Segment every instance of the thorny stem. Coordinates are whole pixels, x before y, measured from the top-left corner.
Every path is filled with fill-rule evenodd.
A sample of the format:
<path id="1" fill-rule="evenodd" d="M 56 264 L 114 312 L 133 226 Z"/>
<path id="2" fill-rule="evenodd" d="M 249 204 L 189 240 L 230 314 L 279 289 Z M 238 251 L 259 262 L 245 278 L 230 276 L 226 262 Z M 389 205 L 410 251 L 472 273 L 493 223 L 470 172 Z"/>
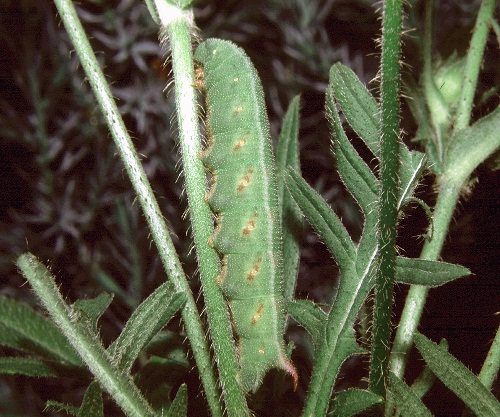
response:
<path id="1" fill-rule="evenodd" d="M 396 254 L 397 198 L 399 182 L 398 174 L 399 166 L 399 126 L 400 62 L 401 52 L 400 48 L 402 17 L 402 0 L 386 0 L 384 4 L 382 38 L 381 85 L 381 125 L 380 180 L 378 236 L 379 255 L 375 289 L 375 299 L 372 356 L 370 370 L 370 389 L 375 393 L 384 397 L 386 381 L 388 377 L 388 369 L 390 346 L 392 304 Z"/>

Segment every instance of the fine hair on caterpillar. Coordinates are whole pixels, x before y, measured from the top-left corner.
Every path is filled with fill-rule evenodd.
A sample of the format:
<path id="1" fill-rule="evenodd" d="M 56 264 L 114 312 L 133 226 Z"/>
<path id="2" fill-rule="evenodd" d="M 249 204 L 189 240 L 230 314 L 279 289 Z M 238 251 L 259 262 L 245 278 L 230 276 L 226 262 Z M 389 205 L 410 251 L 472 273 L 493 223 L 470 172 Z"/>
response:
<path id="1" fill-rule="evenodd" d="M 282 369 L 293 377 L 295 389 L 298 381 L 298 375 L 293 365 L 286 355 L 284 338 L 285 318 L 283 292 L 283 268 L 281 230 L 281 211 L 278 200 L 278 189 L 268 123 L 260 81 L 253 65 L 243 50 L 230 42 L 216 39 L 209 39 L 199 45 L 195 53 L 195 59 L 200 65 L 195 86 L 203 90 L 206 96 L 206 128 L 207 146 L 201 154 L 202 161 L 211 174 L 210 188 L 205 198 L 216 217 L 216 226 L 209 242 L 221 256 L 221 271 L 216 279 L 229 305 L 233 325 L 238 341 L 238 380 L 245 392 L 256 392 L 266 374 L 272 368 Z"/>

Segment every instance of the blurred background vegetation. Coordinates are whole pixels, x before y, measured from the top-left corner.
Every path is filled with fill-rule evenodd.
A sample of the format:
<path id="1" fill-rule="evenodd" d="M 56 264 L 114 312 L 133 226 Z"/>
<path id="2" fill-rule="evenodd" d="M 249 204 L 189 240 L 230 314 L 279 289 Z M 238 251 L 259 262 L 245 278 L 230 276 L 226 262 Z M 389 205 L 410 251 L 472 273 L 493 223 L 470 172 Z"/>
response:
<path id="1" fill-rule="evenodd" d="M 166 278 L 135 196 L 55 8 L 50 0 L 1 0 L 0 23 L 0 294 L 35 304 L 34 297 L 13 263 L 18 255 L 29 250 L 49 265 L 57 276 L 64 296 L 71 300 L 94 297 L 104 290 L 115 293 L 115 299 L 100 322 L 102 339 L 106 346 L 116 338 L 132 310 Z M 324 111 L 324 99 L 330 65 L 339 61 L 353 69 L 376 95 L 379 51 L 375 43 L 380 31 L 380 4 L 367 0 L 261 0 L 250 2 L 228 0 L 196 2 L 195 16 L 202 38 L 215 37 L 233 40 L 247 51 L 263 80 L 273 139 L 277 139 L 284 112 L 293 96 L 301 93 L 301 162 L 304 177 L 327 199 L 354 237 L 359 236 L 363 220 L 336 173 Z M 157 28 L 141 0 L 79 0 L 77 10 L 108 79 L 157 197 L 195 292 L 199 285 L 189 231 L 176 136 L 176 126 L 169 65 L 163 66 L 166 53 L 159 48 Z M 472 199 L 461 202 L 442 259 L 469 267 L 475 275 L 432 291 L 421 328 L 432 338 L 446 337 L 450 342 L 450 351 L 477 373 L 498 325 L 493 316 L 498 305 L 498 221 L 494 221 L 498 202 L 498 173 L 481 167 L 476 174 Z M 60 380 L 1 377 L 0 382 L 0 416 L 39 416 L 48 398 L 79 405 L 86 383 L 71 376 Z M 332 301 L 338 277 L 334 261 L 313 232 L 304 232 L 297 296 L 323 303 Z M 434 49 L 435 58 L 465 53 L 480 1 L 476 0 L 446 0 L 437 2 Z M 423 1 L 410 0 L 405 25 L 408 30 L 404 39 L 404 78 L 418 78 L 421 66 Z M 426 226 L 425 215 L 416 209 L 403 220 L 398 244 L 407 256 L 418 256 Z M 497 39 L 491 34 L 477 94 L 498 87 L 500 79 Z M 305 353 L 312 348 L 303 332 L 292 324 L 290 336 L 298 345 L 295 355 L 300 375 L 308 375 L 311 369 Z M 459 401 L 439 393 L 439 386 L 426 397 L 425 403 L 439 416 L 461 407 Z M 366 369 L 358 359 L 346 362 L 346 376 L 339 381 L 343 387 L 358 384 Z M 190 397 L 200 398 L 196 372 L 188 363 L 172 385 L 191 380 Z M 404 139 L 410 141 L 417 128 L 407 108 L 403 103 Z M 476 118 L 488 113 L 499 104 L 497 92 L 476 108 Z M 179 346 L 188 351 L 179 319 L 168 325 L 180 337 Z M 432 177 L 428 176 L 421 197 L 433 203 Z M 396 321 L 407 289 L 396 288 Z M 107 404 L 111 416 L 120 411 Z M 0 347 L 2 356 L 15 353 Z M 46 415 L 64 415 L 49 411 Z"/>

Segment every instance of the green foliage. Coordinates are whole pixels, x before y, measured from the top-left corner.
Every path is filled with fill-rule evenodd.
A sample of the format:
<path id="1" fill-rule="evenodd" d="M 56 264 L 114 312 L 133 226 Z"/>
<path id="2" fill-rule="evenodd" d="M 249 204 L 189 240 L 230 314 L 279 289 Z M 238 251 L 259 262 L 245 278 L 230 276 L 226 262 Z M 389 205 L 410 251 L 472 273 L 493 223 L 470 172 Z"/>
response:
<path id="1" fill-rule="evenodd" d="M 417 333 L 415 336 L 415 344 L 425 361 L 436 376 L 449 388 L 478 416 L 497 416 L 500 412 L 500 403 L 479 380 L 476 375 L 469 371 L 464 365 L 442 348 L 432 342 L 424 336 Z"/>
<path id="2" fill-rule="evenodd" d="M 192 1 L 149 0 L 109 6 L 106 2 L 82 3 L 79 13 L 90 31 L 86 36 L 71 1 L 54 1 L 73 44 L 64 39 L 51 20 L 49 32 L 60 49 L 47 60 L 32 46 L 19 65 L 28 67 L 21 98 L 33 105 L 21 116 L 2 97 L 0 119 L 6 143 L 29 147 L 37 155 L 32 213 L 18 207 L 10 213 L 19 223 L 0 238 L 2 270 L 11 283 L 27 280 L 48 316 L 18 297 L 23 292 L 8 284 L 0 298 L 0 371 L 9 383 L 20 377 L 36 377 L 40 382 L 73 379 L 79 388 L 65 393 L 63 402 L 47 400 L 47 412 L 63 411 L 76 416 L 104 416 L 111 399 L 129 416 L 248 415 L 326 416 L 381 415 L 427 416 L 434 410 L 425 397 L 437 378 L 477 416 L 500 416 L 500 406 L 491 389 L 499 368 L 500 337 L 498 332 L 478 377 L 448 352 L 446 340 L 438 346 L 417 331 L 430 289 L 478 272 L 440 259 L 455 208 L 481 164 L 496 157 L 500 146 L 500 110 L 493 98 L 498 85 L 485 91 L 478 79 L 482 64 L 491 73 L 486 45 L 489 28 L 499 31 L 493 16 L 495 0 L 483 0 L 478 12 L 472 7 L 463 12 L 467 37 L 477 14 L 469 49 L 440 58 L 433 44 L 434 2 L 425 2 L 425 23 L 420 23 L 416 6 L 409 11 L 408 23 L 424 30 L 408 42 L 421 49 L 422 65 L 405 58 L 423 74 L 403 71 L 404 91 L 417 126 L 410 139 L 418 150 L 401 141 L 399 35 L 405 31 L 401 24 L 402 1 L 384 1 L 381 46 L 380 95 L 369 90 L 362 81 L 371 78 L 336 61 L 356 53 L 331 49 L 333 40 L 324 29 L 341 10 L 317 1 L 269 2 L 233 6 L 247 11 L 229 19 L 226 10 L 215 16 L 213 5 L 191 11 Z M 217 282 L 219 257 L 209 245 L 214 221 L 204 197 L 207 183 L 198 154 L 201 148 L 191 46 L 195 22 L 212 21 L 201 30 L 201 37 L 233 27 L 234 39 L 250 46 L 258 29 L 248 18 L 265 15 L 262 48 L 267 48 L 271 37 L 283 37 L 289 65 L 258 50 L 270 71 L 261 71 L 260 76 L 278 78 L 288 89 L 282 94 L 266 86 L 272 134 L 277 133 L 276 119 L 282 119 L 276 161 L 272 161 L 270 139 L 258 135 L 253 154 L 267 153 L 259 177 L 261 185 L 273 179 L 270 187 L 254 193 L 240 207 L 230 229 L 243 217 L 243 205 L 273 207 L 267 215 L 282 227 L 265 235 L 270 244 L 267 266 L 283 266 L 283 284 L 271 287 L 268 323 L 280 359 L 258 364 L 232 337 L 228 310 Z M 163 74 L 151 70 L 159 52 L 155 41 L 142 39 L 140 33 L 156 36 L 148 11 L 168 44 L 175 81 L 176 112 L 185 185 L 201 283 L 186 278 L 197 268 L 188 256 L 190 241 L 184 238 L 180 206 L 172 194 L 180 194 L 180 187 L 160 188 L 156 176 L 163 168 L 173 175 L 177 158 L 168 139 L 163 152 L 151 138 L 164 137 L 165 121 L 172 112 L 162 110 Z M 209 142 L 213 142 L 222 117 L 226 135 L 237 139 L 266 121 L 262 92 L 252 95 L 249 88 L 237 94 L 230 89 L 208 100 Z M 420 257 L 408 258 L 396 250 L 396 231 L 406 238 L 400 222 L 416 204 L 424 209 L 429 226 Z M 316 175 L 305 161 L 312 155 L 319 160 L 335 160 L 336 174 L 358 206 L 364 220 L 360 231 L 353 228 L 335 179 Z M 313 287 L 312 266 L 303 260 L 313 253 L 303 216 L 339 266 L 338 282 L 328 268 L 316 264 L 324 290 Z M 296 97 L 296 88 L 309 86 L 316 92 L 326 93 L 326 116 L 330 129 L 331 156 L 315 147 L 323 131 L 310 109 L 309 92 Z M 95 107 L 81 71 L 70 70 L 65 60 L 74 47 L 103 114 L 86 123 Z M 411 386 L 405 383 L 406 360 L 414 345 L 427 365 Z M 212 157 L 203 152 L 203 159 L 221 177 L 229 168 L 235 172 L 242 164 L 221 152 Z M 230 72 L 253 66 L 248 58 L 217 61 L 215 84 L 220 84 Z M 242 293 L 243 280 L 222 289 L 236 312 L 245 311 L 236 304 L 261 302 Z M 391 316 L 393 283 L 410 286 L 401 318 Z M 364 369 L 360 356 L 371 359 L 369 391 L 351 377 L 350 366 Z M 209 200 L 220 220 L 220 201 L 234 206 L 236 197 L 219 187 Z M 262 247 L 246 248 L 234 265 L 227 260 L 224 267 L 242 269 Z M 41 259 L 54 259 L 59 280 L 30 252 L 19 256 L 26 241 Z M 1 387 L 0 414 L 16 415 L 19 409 Z M 244 107 L 257 109 L 258 118 L 232 123 L 244 97 Z M 91 147 L 89 138 L 107 138 L 101 122 L 107 123 L 115 145 Z M 238 361 L 259 380 L 243 381 L 247 392 L 237 383 Z M 61 90 L 71 91 L 72 99 L 61 113 L 54 104 Z M 431 171 L 436 202 L 419 192 L 431 182 L 422 178 Z M 291 360 L 297 366 L 299 377 L 296 394 L 283 370 L 293 374 Z M 101 58 L 110 72 L 105 79 L 91 47 L 105 50 Z M 233 314 L 239 338 L 249 336 L 243 319 Z M 119 230 L 93 247 L 97 230 Z M 158 251 L 167 281 L 149 245 L 149 232 Z M 130 81 L 130 73 L 148 74 L 148 81 Z M 129 122 L 142 140 L 131 143 Z M 127 173 L 134 189 L 119 180 Z M 261 81 L 252 68 L 251 85 Z M 22 274 L 12 273 L 14 257 Z M 283 254 L 271 250 L 282 241 Z M 123 100 L 119 112 L 112 96 Z M 75 112 L 80 101 L 88 113 Z M 293 341 L 284 347 L 285 330 Z M 11 41 L 10 49 L 21 48 L 19 41 Z M 147 156 L 140 161 L 134 145 Z M 118 193 L 105 191 L 115 182 Z M 173 319 L 180 310 L 182 327 Z M 80 164 L 91 155 L 97 162 Z M 366 25 L 352 19 L 349 27 Z M 362 0 L 356 4 L 364 11 L 368 6 Z M 65 135 L 74 136 L 74 142 L 64 142 Z M 252 318 L 261 313 L 251 305 Z M 333 301 L 320 305 L 316 297 Z M 149 229 L 140 220 L 141 208 Z M 222 253 L 234 254 L 229 244 Z M 152 293 L 140 304 L 144 291 Z M 285 313 L 293 317 L 285 326 Z M 47 10 L 41 1 L 36 10 Z"/>
<path id="3" fill-rule="evenodd" d="M 336 395 L 332 403 L 330 415 L 336 417 L 348 417 L 356 415 L 364 411 L 377 404 L 382 404 L 383 398 L 369 391 L 358 389 L 350 389 L 341 392 Z"/>

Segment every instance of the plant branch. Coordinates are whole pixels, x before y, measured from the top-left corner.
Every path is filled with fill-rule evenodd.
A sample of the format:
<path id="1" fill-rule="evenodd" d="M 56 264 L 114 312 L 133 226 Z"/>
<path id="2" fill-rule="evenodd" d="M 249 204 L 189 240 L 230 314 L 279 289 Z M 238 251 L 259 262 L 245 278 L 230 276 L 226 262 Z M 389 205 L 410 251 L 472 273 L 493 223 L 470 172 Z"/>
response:
<path id="1" fill-rule="evenodd" d="M 458 105 L 457 116 L 454 129 L 456 131 L 466 128 L 470 122 L 473 101 L 476 89 L 479 72 L 482 62 L 485 45 L 493 17 L 493 13 L 496 4 L 496 0 L 483 0 L 480 7 L 473 32 L 467 57 L 465 66 L 462 93 Z"/>
<path id="2" fill-rule="evenodd" d="M 76 312 L 64 302 L 53 277 L 44 265 L 39 262 L 33 254 L 25 253 L 18 258 L 17 264 L 35 292 L 57 325 L 73 347 L 77 351 L 92 373 L 128 416 L 139 417 L 148 417 L 155 416 L 154 412 L 128 374 L 117 372 L 109 353 L 105 350 L 96 334 L 76 319 Z"/>
<path id="3" fill-rule="evenodd" d="M 399 164 L 399 113 L 401 38 L 402 12 L 402 0 L 386 0 L 384 4 L 382 38 L 381 87 L 381 125 L 380 180 L 378 238 L 379 254 L 375 290 L 375 299 L 372 356 L 370 370 L 370 387 L 372 392 L 385 397 L 385 387 L 388 376 L 393 288 L 395 273 L 396 249 L 397 203 L 399 180 L 398 176 Z"/>
<path id="4" fill-rule="evenodd" d="M 190 31 L 193 27 L 192 17 L 165 2 L 157 0 L 156 5 L 161 22 L 169 38 L 175 84 L 175 92 L 178 122 L 186 189 L 193 233 L 197 254 L 207 314 L 227 412 L 229 416 L 248 415 L 249 411 L 244 394 L 236 379 L 238 368 L 233 336 L 226 303 L 216 281 L 220 266 L 219 258 L 214 249 L 209 246 L 208 240 L 213 232 L 212 214 L 205 200 L 206 189 L 205 170 L 198 155 L 201 151 L 194 83 L 194 73 Z"/>
<path id="5" fill-rule="evenodd" d="M 500 327 L 499 327 L 496 334 L 479 375 L 478 377 L 482 384 L 487 388 L 491 390 L 493 383 L 497 377 L 500 369 Z"/>
<path id="6" fill-rule="evenodd" d="M 182 316 L 186 326 L 186 330 L 201 377 L 208 396 L 218 398 L 211 387 L 216 387 L 216 381 L 212 372 L 210 355 L 192 293 L 183 271 L 172 241 L 155 197 L 122 119 L 103 73 L 97 62 L 95 55 L 89 43 L 72 2 L 68 0 L 54 0 L 60 16 L 76 50 L 112 136 L 138 198 L 168 277 L 174 284 L 177 291 L 186 294 L 186 305 L 182 311 Z M 211 406 L 216 410 L 213 400 L 208 399 Z"/>

